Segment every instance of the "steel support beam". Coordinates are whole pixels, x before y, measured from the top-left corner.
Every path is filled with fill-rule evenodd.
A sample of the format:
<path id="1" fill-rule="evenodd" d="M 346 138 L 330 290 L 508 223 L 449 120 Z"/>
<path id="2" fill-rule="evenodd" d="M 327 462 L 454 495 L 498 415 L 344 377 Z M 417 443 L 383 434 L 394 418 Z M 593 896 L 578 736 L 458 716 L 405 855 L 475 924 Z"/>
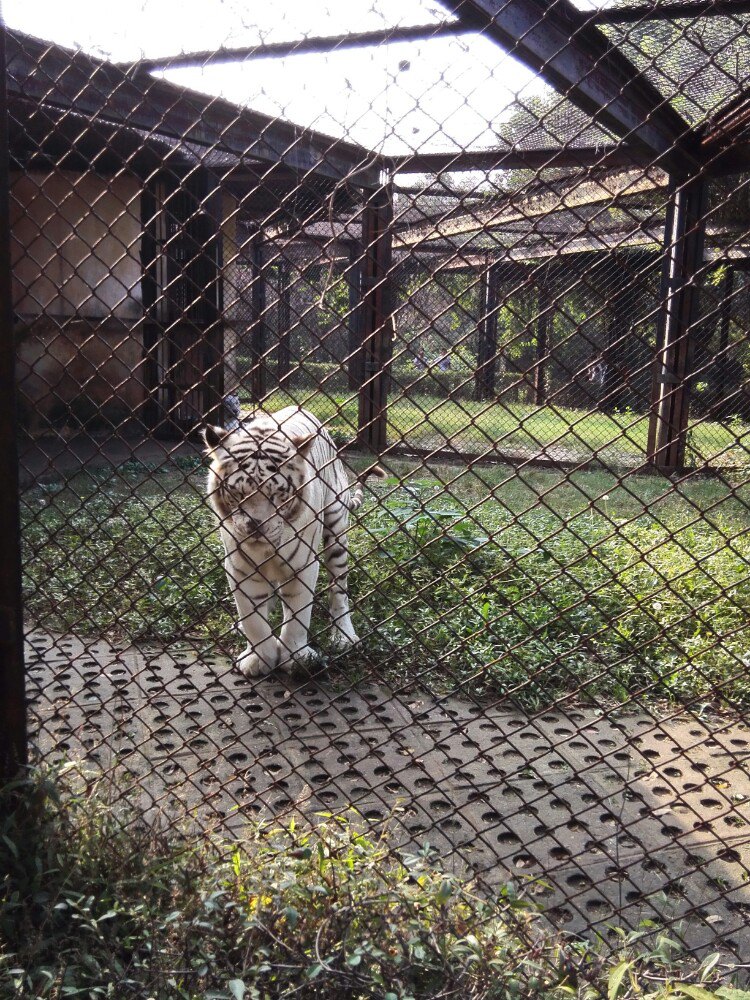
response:
<path id="1" fill-rule="evenodd" d="M 663 472 L 670 472 L 684 467 L 689 404 L 689 383 L 692 365 L 694 328 L 697 315 L 698 297 L 697 278 L 703 259 L 707 183 L 701 177 L 674 182 L 665 226 L 662 288 L 647 448 L 647 462 Z"/>
<path id="2" fill-rule="evenodd" d="M 117 64 L 124 70 L 138 70 L 147 71 L 176 69 L 266 58 L 283 58 L 296 55 L 329 53 L 398 42 L 422 41 L 465 34 L 475 30 L 455 22 L 438 22 L 438 23 L 386 28 L 372 31 L 346 33 L 328 36 L 310 36 L 289 41 L 273 43 L 261 43 L 252 46 L 212 49 L 139 60 L 134 62 Z"/>
<path id="3" fill-rule="evenodd" d="M 600 125 L 648 152 L 652 160 L 668 169 L 691 169 L 701 164 L 698 144 L 689 139 L 690 128 L 647 78 L 593 26 L 587 24 L 571 0 L 445 0 L 445 5 L 467 26 L 473 25 L 544 79 L 559 93 L 572 101 Z"/>
<path id="4" fill-rule="evenodd" d="M 496 376 L 498 341 L 498 287 L 499 279 L 498 268 L 502 265 L 488 263 L 483 272 L 480 288 L 480 314 L 477 326 L 477 369 L 475 377 L 474 394 L 476 400 L 489 400 L 494 398 Z"/>
<path id="5" fill-rule="evenodd" d="M 660 171 L 645 171 L 630 168 L 607 176 L 575 181 L 568 191 L 551 191 L 544 194 L 515 201 L 509 195 L 487 208 L 476 208 L 460 215 L 446 217 L 442 216 L 411 227 L 396 225 L 395 246 L 397 250 L 408 247 L 421 247 L 430 241 L 498 229 L 501 233 L 504 225 L 515 222 L 526 222 L 532 219 L 595 204 L 617 205 L 621 199 L 666 187 L 668 178 Z"/>
<path id="6" fill-rule="evenodd" d="M 8 115 L 5 56 L 6 30 L 0 14 L 0 401 L 0 458 L 3 470 L 3 487 L 0 491 L 0 568 L 0 782 L 5 783 L 14 777 L 27 760 L 27 745 L 22 605 L 20 526 L 15 363 L 15 344 L 13 327 L 8 139 Z"/>
<path id="7" fill-rule="evenodd" d="M 525 150 L 509 147 L 499 149 L 458 151 L 454 153 L 418 153 L 390 158 L 391 169 L 404 173 L 447 173 L 480 170 L 497 170 L 558 168 L 625 167 L 650 164 L 652 158 L 641 149 L 631 149 L 625 145 L 614 147 L 570 147 L 566 146 Z"/>
<path id="8" fill-rule="evenodd" d="M 748 126 L 750 122 L 750 90 L 746 89 L 730 101 L 713 116 L 701 129 L 702 139 L 702 150 L 708 169 L 715 175 L 745 171 L 750 164 L 750 144 L 748 140 Z"/>
<path id="9" fill-rule="evenodd" d="M 692 19 L 703 16 L 732 16 L 750 13 L 750 0 L 691 0 L 678 0 L 678 2 L 662 2 L 651 5 L 642 4 L 638 5 L 603 8 L 589 12 L 581 12 L 580 18 L 584 23 L 596 25 L 603 24 L 630 24 L 656 20 Z"/>
<path id="10" fill-rule="evenodd" d="M 387 406 L 389 371 L 393 339 L 393 324 L 390 281 L 392 248 L 393 192 L 390 184 L 372 195 L 363 212 L 363 246 L 361 288 L 362 292 L 361 325 L 361 359 L 362 383 L 359 392 L 358 429 L 357 440 L 359 445 L 378 454 L 387 446 Z"/>

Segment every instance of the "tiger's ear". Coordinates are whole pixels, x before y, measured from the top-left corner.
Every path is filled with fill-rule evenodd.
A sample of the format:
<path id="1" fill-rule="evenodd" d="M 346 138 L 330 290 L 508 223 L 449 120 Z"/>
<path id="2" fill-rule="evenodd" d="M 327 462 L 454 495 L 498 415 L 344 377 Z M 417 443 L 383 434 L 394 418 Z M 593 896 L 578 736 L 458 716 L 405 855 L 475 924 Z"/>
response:
<path id="1" fill-rule="evenodd" d="M 293 435 L 290 437 L 290 441 L 298 453 L 304 453 L 310 446 L 317 436 L 317 432 L 313 432 L 307 435 Z"/>
<path id="2" fill-rule="evenodd" d="M 227 435 L 228 432 L 223 428 L 213 425 L 208 424 L 200 430 L 200 435 L 209 450 L 212 451 L 219 447 Z"/>

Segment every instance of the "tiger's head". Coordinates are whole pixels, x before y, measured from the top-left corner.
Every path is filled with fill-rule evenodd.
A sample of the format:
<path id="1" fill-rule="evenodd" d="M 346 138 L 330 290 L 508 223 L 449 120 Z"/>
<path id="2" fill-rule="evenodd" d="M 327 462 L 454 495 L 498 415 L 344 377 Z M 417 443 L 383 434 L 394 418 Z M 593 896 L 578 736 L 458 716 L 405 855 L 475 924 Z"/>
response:
<path id="1" fill-rule="evenodd" d="M 304 453 L 316 435 L 301 437 L 286 433 L 276 425 L 254 422 L 231 430 L 207 424 L 202 433 L 210 460 L 209 488 L 214 492 L 218 508 L 239 525 L 248 539 L 274 546 L 280 541 L 285 522 L 299 509 L 301 488 L 309 477 L 310 464 Z"/>

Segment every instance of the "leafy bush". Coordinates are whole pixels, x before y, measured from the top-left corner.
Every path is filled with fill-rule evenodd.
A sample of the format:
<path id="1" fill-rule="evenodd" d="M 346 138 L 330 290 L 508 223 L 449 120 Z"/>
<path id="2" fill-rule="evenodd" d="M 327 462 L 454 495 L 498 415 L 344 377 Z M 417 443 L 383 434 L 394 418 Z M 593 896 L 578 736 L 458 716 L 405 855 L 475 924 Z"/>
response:
<path id="1" fill-rule="evenodd" d="M 536 708 L 569 690 L 592 699 L 603 694 L 623 699 L 638 688 L 680 698 L 724 698 L 737 706 L 750 704 L 750 687 L 743 669 L 750 617 L 750 539 L 744 534 L 727 541 L 733 530 L 718 519 L 698 530 L 646 516 L 615 526 L 606 514 L 581 516 L 562 528 L 557 514 L 540 506 L 520 516 L 489 502 L 473 512 L 427 487 L 408 490 L 362 517 L 363 530 L 353 535 L 353 587 L 372 632 L 368 654 L 381 650 L 384 663 L 393 663 L 396 649 L 408 649 L 407 677 L 420 676 L 434 688 L 468 687 L 476 694 L 510 695 L 523 704 Z"/>
<path id="2" fill-rule="evenodd" d="M 0 997 L 9 998 L 106 997 L 163 1000 L 296 998 L 300 1000 L 422 1000 L 450 996 L 476 1000 L 594 1000 L 608 990 L 610 998 L 741 1000 L 740 992 L 727 987 L 716 994 L 683 981 L 691 963 L 675 957 L 674 942 L 657 935 L 647 951 L 643 933 L 623 937 L 621 953 L 608 966 L 594 948 L 560 940 L 540 925 L 536 910 L 508 891 L 495 901 L 478 898 L 469 884 L 440 870 L 428 851 L 398 857 L 384 836 L 365 835 L 343 817 L 323 816 L 317 826 L 249 827 L 241 840 L 231 843 L 195 833 L 190 837 L 148 824 L 128 799 L 126 786 L 71 766 L 56 774 L 40 774 L 0 793 L 0 868 L 4 873 L 0 898 Z M 698 983 L 717 978 L 716 957 L 691 973 Z"/>

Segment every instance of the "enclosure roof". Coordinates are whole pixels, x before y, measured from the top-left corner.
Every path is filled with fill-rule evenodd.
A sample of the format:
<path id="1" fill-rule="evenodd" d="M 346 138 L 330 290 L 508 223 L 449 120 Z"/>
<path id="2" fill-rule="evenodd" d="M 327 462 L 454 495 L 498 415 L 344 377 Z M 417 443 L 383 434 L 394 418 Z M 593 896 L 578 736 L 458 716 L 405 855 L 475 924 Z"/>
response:
<path id="1" fill-rule="evenodd" d="M 356 133 L 357 118 L 336 117 L 353 92 L 363 106 L 385 99 L 384 126 L 393 136 L 402 110 L 409 120 L 426 98 L 383 60 L 346 92 L 322 91 L 324 107 L 307 116 L 246 111 L 252 83 L 269 74 L 268 94 L 284 82 L 272 53 L 294 61 L 307 60 L 317 87 L 318 51 L 338 66 L 348 47 L 370 44 L 369 52 L 420 53 L 420 66 L 436 66 L 441 80 L 458 50 L 448 48 L 460 34 L 466 64 L 502 65 L 504 74 L 514 77 L 515 95 L 506 87 L 506 102 L 476 75 L 447 116 L 474 114 L 479 122 L 490 105 L 500 109 L 471 142 L 469 129 L 459 135 L 445 118 L 428 122 L 433 134 L 413 140 L 411 151 L 503 148 L 532 151 L 559 147 L 568 150 L 626 143 L 673 170 L 710 160 L 723 148 L 702 142 L 717 115 L 741 97 L 750 69 L 750 47 L 747 43 L 750 3 L 743 0 L 628 1 L 615 4 L 584 0 L 443 0 L 443 10 L 426 4 L 422 24 L 384 23 L 383 29 L 349 30 L 327 38 L 304 32 L 294 40 L 294 24 L 306 21 L 302 5 L 293 5 L 284 25 L 286 43 L 244 22 L 238 36 L 252 41 L 237 49 L 238 66 L 227 66 L 234 49 L 217 45 L 224 64 L 216 67 L 216 49 L 193 53 L 192 62 L 205 68 L 204 76 L 152 77 L 145 68 L 191 64 L 190 52 L 110 63 L 18 34 L 33 61 L 43 60 L 37 75 L 14 54 L 15 74 L 41 84 L 47 100 L 86 113 L 123 122 L 244 158 L 284 164 L 300 172 L 376 185 L 379 158 L 368 150 L 375 142 L 350 143 L 348 136 Z M 317 119 L 341 126 L 341 139 L 290 122 L 294 117 L 301 122 Z M 241 71 L 230 88 L 232 100 L 216 97 L 231 70 Z M 393 95 L 402 91 L 407 96 L 400 106 Z M 71 63 L 72 73 L 62 73 L 63 62 Z M 409 142 L 401 152 L 409 159 Z M 502 57 L 492 41 L 506 50 Z"/>
<path id="2" fill-rule="evenodd" d="M 291 59 L 307 59 L 311 52 L 327 52 L 326 60 L 335 61 L 343 50 L 366 41 L 398 42 L 412 34 L 425 36 L 420 61 L 446 69 L 445 37 L 460 32 L 470 61 L 478 62 L 480 47 L 494 41 L 529 69 L 538 83 L 543 79 L 551 88 L 517 101 L 511 113 L 492 123 L 497 144 L 530 149 L 558 146 L 595 145 L 621 138 L 650 152 L 651 160 L 678 170 L 702 163 L 705 153 L 698 134 L 727 103 L 741 93 L 748 75 L 750 48 L 746 43 L 750 3 L 705 2 L 643 3 L 626 8 L 631 16 L 618 20 L 618 8 L 561 0 L 503 0 L 444 0 L 443 7 L 457 18 L 454 23 L 438 17 L 432 25 L 385 26 L 381 32 L 343 33 L 329 37 L 304 36 L 281 43 L 259 43 L 220 50 L 222 60 L 237 59 L 244 74 L 233 79 L 232 94 L 239 95 L 257 58 L 264 58 L 263 69 L 274 70 L 273 52 Z M 199 86 L 217 94 L 223 78 L 209 71 L 218 56 L 206 50 L 193 55 L 181 53 L 142 63 L 147 66 L 201 66 L 206 70 Z M 464 112 L 476 101 L 482 106 L 491 86 L 475 81 Z M 380 76 L 391 73 L 385 63 L 373 68 L 372 81 L 357 81 L 375 96 Z M 436 121 L 439 138 L 450 146 L 453 133 L 444 119 Z M 481 137 L 475 142 L 454 140 L 458 147 L 486 148 L 487 140 Z M 519 75 L 515 84 L 517 97 L 529 78 Z M 414 140 L 414 153 L 426 151 L 425 140 Z M 402 123 L 397 111 L 390 128 Z M 269 90 L 280 82 L 272 75 Z M 402 86 L 394 74 L 395 91 Z M 349 130 L 342 113 L 341 128 Z M 223 67 L 224 79 L 231 68 Z"/>
<path id="3" fill-rule="evenodd" d="M 9 31 L 7 50 L 9 98 L 27 105 L 15 103 L 22 117 L 17 132 L 29 131 L 30 145 L 46 141 L 53 149 L 75 140 L 79 157 L 101 155 L 137 144 L 177 151 L 186 164 L 198 162 L 223 172 L 236 167 L 282 166 L 293 172 L 295 188 L 302 178 L 314 177 L 335 183 L 346 176 L 351 182 L 375 185 L 379 179 L 378 158 L 357 145 L 283 122 L 145 75 L 129 75 L 111 63 L 17 32 Z M 76 131 L 73 115 L 89 120 L 90 128 L 82 134 Z"/>

